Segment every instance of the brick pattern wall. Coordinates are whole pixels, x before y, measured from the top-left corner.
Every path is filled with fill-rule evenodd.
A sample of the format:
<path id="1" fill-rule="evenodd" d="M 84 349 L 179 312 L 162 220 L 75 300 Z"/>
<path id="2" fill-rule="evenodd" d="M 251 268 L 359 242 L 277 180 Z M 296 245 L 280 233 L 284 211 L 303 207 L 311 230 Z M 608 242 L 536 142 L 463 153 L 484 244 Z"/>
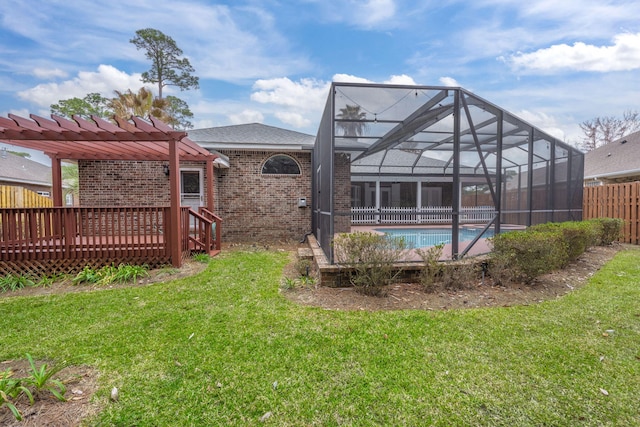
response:
<path id="1" fill-rule="evenodd" d="M 164 174 L 162 165 L 169 162 L 143 161 L 78 161 L 79 185 L 79 205 L 84 206 L 166 206 L 170 205 L 169 194 L 169 178 Z"/>
<path id="2" fill-rule="evenodd" d="M 242 242 L 280 242 L 298 240 L 311 229 L 311 154 L 307 152 L 268 152 L 260 151 L 228 150 L 222 152 L 229 157 L 230 168 L 217 170 L 216 213 L 223 218 L 223 241 Z M 286 154 L 295 159 L 301 167 L 301 175 L 261 175 L 262 164 L 274 154 Z M 298 208 L 298 198 L 306 198 L 308 208 Z"/>
<path id="3" fill-rule="evenodd" d="M 339 153 L 334 154 L 334 211 L 339 212 L 350 213 L 351 207 L 351 185 L 350 162 L 349 154 Z M 336 215 L 334 218 L 334 233 L 347 233 L 351 231 L 351 216 L 340 216 Z"/>
<path id="4" fill-rule="evenodd" d="M 307 152 L 286 152 L 280 153 L 236 150 L 223 152 L 229 157 L 230 169 L 215 169 L 214 199 L 215 213 L 223 219 L 222 229 L 224 242 L 280 242 L 298 240 L 311 229 L 311 154 Z M 169 206 L 169 178 L 164 174 L 163 165 L 168 162 L 128 161 L 78 161 L 80 206 Z M 295 159 L 301 167 L 301 175 L 261 175 L 262 164 L 274 154 L 286 154 Z M 205 162 L 181 162 L 181 168 L 201 168 L 206 175 Z M 298 208 L 298 198 L 307 198 L 307 208 Z M 210 179 L 204 175 L 206 199 L 206 187 Z"/>
<path id="5" fill-rule="evenodd" d="M 79 205 L 87 206 L 169 206 L 170 202 L 169 185 L 169 178 L 164 173 L 163 166 L 169 162 L 155 161 L 88 161 L 84 160 L 78 162 L 79 184 Z M 206 207 L 206 187 L 208 180 L 206 176 L 206 167 L 204 162 L 185 161 L 180 163 L 180 168 L 197 168 L 203 170 L 205 203 Z"/>

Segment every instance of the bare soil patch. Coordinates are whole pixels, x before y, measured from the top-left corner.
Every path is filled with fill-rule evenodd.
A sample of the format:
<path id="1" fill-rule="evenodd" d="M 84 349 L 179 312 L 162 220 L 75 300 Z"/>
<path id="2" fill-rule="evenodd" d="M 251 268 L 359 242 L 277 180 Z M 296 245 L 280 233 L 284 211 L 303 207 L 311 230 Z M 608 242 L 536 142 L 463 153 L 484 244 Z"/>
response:
<path id="1" fill-rule="evenodd" d="M 539 277 L 531 285 L 521 284 L 511 284 L 507 286 L 498 286 L 488 277 L 460 290 L 440 291 L 427 294 L 419 283 L 399 283 L 389 286 L 387 297 L 374 297 L 362 295 L 350 287 L 342 288 L 318 287 L 300 287 L 283 292 L 288 299 L 300 304 L 335 310 L 392 310 L 411 309 L 440 310 L 521 305 L 533 304 L 560 297 L 584 285 L 589 278 L 626 245 L 615 244 L 610 246 L 591 247 L 577 260 L 565 268 Z M 295 260 L 287 267 L 288 277 L 296 277 Z"/>
<path id="2" fill-rule="evenodd" d="M 97 382 L 98 374 L 96 370 L 88 366 L 68 366 L 53 377 L 60 380 L 68 387 L 65 396 L 67 402 L 61 402 L 56 399 L 50 393 L 46 392 L 31 405 L 26 397 L 22 397 L 15 403 L 24 420 L 18 422 L 8 408 L 4 407 L 0 408 L 0 425 L 14 427 L 63 427 L 80 425 L 82 420 L 99 412 L 101 405 L 97 402 L 91 400 L 98 387 Z M 27 376 L 29 367 L 27 360 L 12 360 L 0 362 L 0 371 L 11 369 L 14 378 L 23 378 Z M 36 361 L 36 366 L 39 367 L 43 362 Z"/>

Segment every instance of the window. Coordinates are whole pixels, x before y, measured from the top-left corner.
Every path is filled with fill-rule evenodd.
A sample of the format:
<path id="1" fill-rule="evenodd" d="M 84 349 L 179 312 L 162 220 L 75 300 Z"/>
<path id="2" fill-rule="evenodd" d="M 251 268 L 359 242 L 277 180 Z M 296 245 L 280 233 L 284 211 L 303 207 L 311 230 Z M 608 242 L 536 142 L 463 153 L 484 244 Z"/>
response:
<path id="1" fill-rule="evenodd" d="M 264 162 L 262 169 L 262 174 L 270 174 L 293 175 L 301 175 L 300 167 L 296 160 L 289 156 L 285 155 L 278 154 L 271 157 Z"/>

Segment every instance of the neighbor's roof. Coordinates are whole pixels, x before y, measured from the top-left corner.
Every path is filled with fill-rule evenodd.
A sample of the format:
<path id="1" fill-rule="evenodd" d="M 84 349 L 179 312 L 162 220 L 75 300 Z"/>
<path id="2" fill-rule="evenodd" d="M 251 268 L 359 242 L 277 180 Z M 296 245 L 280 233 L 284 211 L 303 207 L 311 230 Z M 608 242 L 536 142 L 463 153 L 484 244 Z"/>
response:
<path id="1" fill-rule="evenodd" d="M 585 160 L 584 179 L 607 178 L 640 175 L 640 130 L 605 145 L 585 154 Z"/>
<path id="2" fill-rule="evenodd" d="M 0 149 L 0 182 L 10 182 L 20 184 L 30 184 L 50 187 L 52 182 L 51 171 L 50 167 L 40 163 L 9 152 L 4 149 Z"/>
<path id="3" fill-rule="evenodd" d="M 315 141 L 315 136 L 258 123 L 225 126 L 190 130 L 188 134 L 189 139 L 208 149 L 248 149 L 271 150 L 309 150 L 313 148 Z"/>

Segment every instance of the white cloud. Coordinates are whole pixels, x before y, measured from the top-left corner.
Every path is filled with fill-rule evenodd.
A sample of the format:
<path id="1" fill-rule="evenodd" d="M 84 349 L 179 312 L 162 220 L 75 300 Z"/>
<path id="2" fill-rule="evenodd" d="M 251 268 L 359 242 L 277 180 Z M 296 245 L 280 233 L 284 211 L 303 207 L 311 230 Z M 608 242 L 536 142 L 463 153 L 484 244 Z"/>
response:
<path id="1" fill-rule="evenodd" d="M 608 46 L 599 46 L 589 45 L 582 42 L 577 42 L 570 46 L 566 44 L 559 44 L 530 53 L 519 53 L 506 59 L 515 69 L 526 70 L 533 72 L 551 73 L 563 70 L 605 72 L 630 70 L 640 68 L 640 33 L 633 34 L 626 33 L 616 35 L 613 40 L 613 44 Z"/>
<path id="2" fill-rule="evenodd" d="M 261 112 L 254 110 L 245 109 L 239 113 L 233 114 L 228 115 L 229 119 L 232 124 L 257 123 L 264 123 L 264 116 Z"/>
<path id="3" fill-rule="evenodd" d="M 329 83 L 309 78 L 304 78 L 295 82 L 286 77 L 265 80 L 261 79 L 256 81 L 253 87 L 256 91 L 251 94 L 251 100 L 265 104 L 272 104 L 310 111 L 320 111 L 328 94 Z"/>
<path id="4" fill-rule="evenodd" d="M 396 0 L 308 0 L 305 2 L 313 4 L 317 7 L 315 19 L 326 20 L 326 21 L 344 23 L 344 24 L 365 29 L 371 29 L 388 28 L 396 26 L 397 22 L 396 18 L 397 10 Z"/>
<path id="5" fill-rule="evenodd" d="M 64 78 L 68 76 L 67 72 L 64 71 L 58 68 L 34 68 L 32 74 L 36 77 L 42 79 L 60 78 Z"/>
<path id="6" fill-rule="evenodd" d="M 303 128 L 307 127 L 311 125 L 311 120 L 298 113 L 294 112 L 277 112 L 273 114 L 277 118 L 282 122 L 290 125 L 296 128 Z"/>
<path id="7" fill-rule="evenodd" d="M 273 116 L 282 122 L 297 128 L 308 128 L 317 123 L 321 116 L 328 95 L 331 82 L 307 78 L 303 78 L 297 81 L 293 81 L 286 77 L 280 78 L 257 80 L 253 87 L 254 91 L 251 95 L 251 100 L 266 105 L 271 105 Z M 333 82 L 348 83 L 376 83 L 371 80 L 358 76 L 337 73 L 333 77 Z M 416 85 L 415 81 L 410 76 L 404 75 L 392 75 L 381 83 L 403 85 Z"/>
<path id="8" fill-rule="evenodd" d="M 368 0 L 359 7 L 358 22 L 365 27 L 373 27 L 377 25 L 382 24 L 393 18 L 396 12 L 396 6 L 394 0 Z"/>
<path id="9" fill-rule="evenodd" d="M 373 83 L 371 80 L 364 78 L 347 74 L 335 74 L 332 79 L 333 82 L 348 83 Z"/>
<path id="10" fill-rule="evenodd" d="M 534 126 L 544 131 L 550 135 L 564 142 L 567 136 L 560 126 L 555 118 L 543 112 L 538 111 L 520 110 L 515 115 Z"/>
<path id="11" fill-rule="evenodd" d="M 461 87 L 461 85 L 454 78 L 446 76 L 439 78 L 440 83 L 445 86 L 450 87 Z"/>
<path id="12" fill-rule="evenodd" d="M 75 78 L 59 83 L 44 83 L 23 91 L 18 92 L 18 96 L 23 100 L 31 102 L 42 107 L 48 107 L 52 104 L 64 99 L 68 99 L 76 97 L 82 98 L 89 93 L 95 92 L 107 97 L 112 97 L 114 90 L 125 91 L 123 90 L 131 89 L 135 91 L 142 86 L 141 80 L 141 75 L 136 73 L 131 75 L 117 69 L 110 65 L 99 65 L 97 72 L 91 72 L 81 71 Z"/>
<path id="13" fill-rule="evenodd" d="M 413 78 L 404 74 L 400 75 L 393 75 L 387 80 L 382 83 L 388 84 L 403 85 L 416 85 L 416 83 Z"/>

